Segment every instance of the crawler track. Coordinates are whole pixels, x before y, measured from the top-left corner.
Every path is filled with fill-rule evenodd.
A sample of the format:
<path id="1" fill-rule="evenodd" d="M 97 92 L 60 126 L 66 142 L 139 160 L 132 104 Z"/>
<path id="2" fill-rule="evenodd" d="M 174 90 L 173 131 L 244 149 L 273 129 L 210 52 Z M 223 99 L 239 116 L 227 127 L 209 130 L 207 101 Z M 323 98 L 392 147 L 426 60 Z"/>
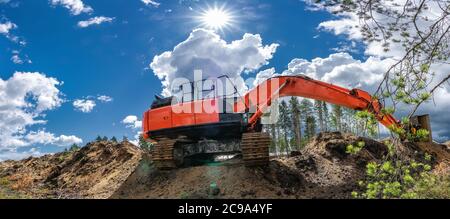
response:
<path id="1" fill-rule="evenodd" d="M 263 166 L 268 164 L 270 160 L 269 153 L 269 146 L 271 142 L 271 139 L 268 133 L 263 133 L 255 132 L 253 133 L 243 133 L 241 141 L 241 147 L 243 162 L 246 166 Z M 151 153 L 151 158 L 156 168 L 162 170 L 171 170 L 177 168 L 179 165 L 180 156 L 177 156 L 181 145 L 186 139 L 159 139 L 158 143 L 154 147 Z M 181 153 L 181 157 L 183 156 Z"/>
<path id="2" fill-rule="evenodd" d="M 177 140 L 171 139 L 161 139 L 154 147 L 151 154 L 151 158 L 156 168 L 162 170 L 168 170 L 176 168 L 174 153 L 175 144 L 177 143 Z"/>
<path id="3" fill-rule="evenodd" d="M 257 132 L 253 133 L 244 133 L 242 137 L 241 144 L 242 153 L 244 162 L 246 166 L 260 166 L 267 165 L 270 159 L 269 156 L 269 146 L 271 142 L 270 134 L 266 133 L 260 133 Z"/>

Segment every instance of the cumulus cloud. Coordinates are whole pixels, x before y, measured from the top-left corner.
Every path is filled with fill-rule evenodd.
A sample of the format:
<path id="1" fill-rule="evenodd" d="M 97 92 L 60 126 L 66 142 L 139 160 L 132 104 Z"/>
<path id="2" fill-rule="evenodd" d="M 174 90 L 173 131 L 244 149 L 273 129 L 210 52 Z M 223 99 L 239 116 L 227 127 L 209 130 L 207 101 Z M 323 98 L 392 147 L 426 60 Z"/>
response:
<path id="1" fill-rule="evenodd" d="M 387 68 L 395 61 L 391 59 L 382 59 L 375 57 L 369 57 L 366 61 L 362 61 L 355 59 L 347 53 L 335 53 L 326 58 L 316 58 L 310 61 L 302 59 L 295 59 L 290 62 L 288 66 L 288 69 L 283 72 L 283 75 L 297 75 L 301 74 L 319 80 L 328 82 L 350 88 L 363 88 L 374 93 L 374 87 L 380 83 Z"/>
<path id="2" fill-rule="evenodd" d="M 69 146 L 73 144 L 80 144 L 84 141 L 76 136 L 72 135 L 71 136 L 61 135 L 57 137 L 52 133 L 47 132 L 44 130 L 40 130 L 36 132 L 31 132 L 26 135 L 25 138 L 30 144 L 52 145 L 54 145 L 64 147 Z"/>
<path id="3" fill-rule="evenodd" d="M 19 147 L 29 146 L 34 143 L 28 136 L 33 136 L 33 132 L 27 130 L 34 125 L 46 124 L 48 122 L 44 120 L 45 112 L 59 108 L 63 102 L 62 95 L 58 88 L 63 83 L 54 78 L 48 77 L 43 74 L 35 72 L 16 72 L 13 76 L 6 80 L 0 78 L 0 150 L 14 150 Z M 80 140 L 73 136 L 61 136 L 57 137 L 53 136 L 53 143 L 48 143 L 60 145 L 69 140 Z"/>
<path id="4" fill-rule="evenodd" d="M 155 7 L 159 7 L 161 3 L 158 2 L 154 0 L 140 0 L 146 5 L 150 5 Z"/>
<path id="5" fill-rule="evenodd" d="M 163 91 L 163 96 L 171 96 L 171 86 L 173 81 L 178 78 L 185 78 L 192 81 L 195 70 L 201 70 L 203 74 L 203 79 L 214 78 L 225 75 L 235 79 L 241 77 L 241 73 L 253 71 L 259 69 L 261 66 L 266 65 L 276 51 L 279 44 L 263 45 L 261 36 L 257 34 L 250 34 L 246 33 L 241 39 L 228 43 L 222 39 L 218 34 L 210 30 L 202 29 L 197 29 L 192 31 L 188 39 L 176 46 L 172 51 L 168 51 L 154 57 L 150 66 L 156 75 L 162 82 L 164 90 Z M 243 82 L 236 81 L 241 84 L 235 84 L 240 88 L 245 87 Z"/>
<path id="6" fill-rule="evenodd" d="M 253 83 L 254 88 L 255 87 L 265 81 L 272 77 L 279 75 L 278 73 L 277 75 L 275 68 L 271 68 L 269 69 L 263 70 L 256 74 L 256 77 Z"/>
<path id="7" fill-rule="evenodd" d="M 384 73 L 389 65 L 393 63 L 393 60 L 389 59 L 380 60 L 380 58 L 370 57 L 364 62 L 353 58 L 352 56 L 347 53 L 336 53 L 324 58 L 316 58 L 310 61 L 298 58 L 294 59 L 288 64 L 288 68 L 280 74 L 275 73 L 275 69 L 272 68 L 259 72 L 256 77 L 255 85 L 262 82 L 268 78 L 279 75 L 305 75 L 311 78 L 335 84 L 349 88 L 363 88 L 374 92 L 374 87 L 381 81 Z"/>
<path id="8" fill-rule="evenodd" d="M 81 0 L 50 0 L 50 3 L 55 6 L 58 5 L 60 5 L 70 10 L 71 14 L 76 15 L 78 15 L 82 13 L 89 13 L 93 12 L 93 10 L 90 6 L 83 4 L 85 3 Z"/>
<path id="9" fill-rule="evenodd" d="M 88 26 L 95 25 L 99 25 L 106 22 L 108 23 L 113 21 L 115 18 L 101 16 L 97 16 L 84 21 L 79 21 L 78 23 L 78 27 L 83 28 L 90 27 Z"/>
<path id="10" fill-rule="evenodd" d="M 130 142 L 131 143 L 137 146 L 139 145 L 139 137 L 142 133 L 141 129 L 142 127 L 142 121 L 139 120 L 137 116 L 133 115 L 130 115 L 128 116 L 122 120 L 121 124 L 125 124 L 126 128 L 128 128 L 132 130 L 134 134 L 134 139 L 131 139 Z"/>
<path id="11" fill-rule="evenodd" d="M 92 112 L 96 105 L 96 102 L 94 100 L 82 99 L 78 99 L 73 102 L 73 104 L 74 108 L 78 111 L 85 113 L 89 113 Z"/>
<path id="12" fill-rule="evenodd" d="M 134 115 L 130 115 L 121 121 L 123 122 L 121 123 L 125 124 L 127 128 L 138 129 L 142 128 L 142 121 L 138 120 L 138 117 Z"/>

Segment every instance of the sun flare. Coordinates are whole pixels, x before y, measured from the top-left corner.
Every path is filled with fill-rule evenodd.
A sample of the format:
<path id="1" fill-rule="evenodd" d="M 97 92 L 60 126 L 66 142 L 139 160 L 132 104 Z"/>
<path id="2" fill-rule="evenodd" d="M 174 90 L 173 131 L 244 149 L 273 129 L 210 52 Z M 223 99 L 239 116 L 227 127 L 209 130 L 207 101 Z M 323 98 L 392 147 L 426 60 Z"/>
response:
<path id="1" fill-rule="evenodd" d="M 232 21 L 232 18 L 231 13 L 221 8 L 211 8 L 207 10 L 206 10 L 201 14 L 200 18 L 202 25 L 203 26 L 210 29 L 219 30 L 231 25 Z"/>

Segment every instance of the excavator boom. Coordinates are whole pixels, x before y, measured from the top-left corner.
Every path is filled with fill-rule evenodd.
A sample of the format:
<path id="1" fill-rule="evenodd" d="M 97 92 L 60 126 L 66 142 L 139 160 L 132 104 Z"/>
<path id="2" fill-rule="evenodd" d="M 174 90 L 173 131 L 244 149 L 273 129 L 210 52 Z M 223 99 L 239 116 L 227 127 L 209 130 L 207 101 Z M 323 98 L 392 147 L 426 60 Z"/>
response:
<path id="1" fill-rule="evenodd" d="M 388 128 L 395 126 L 399 126 L 399 122 L 391 115 L 381 113 L 382 105 L 368 93 L 359 89 L 353 89 L 351 90 L 327 83 L 309 78 L 305 76 L 281 76 L 270 78 L 246 93 L 242 100 L 235 103 L 235 112 L 244 112 L 252 111 L 256 112 L 249 118 L 249 127 L 251 130 L 270 105 L 278 98 L 288 96 L 294 96 L 308 98 L 322 101 L 338 105 L 360 111 L 366 110 L 374 114 L 377 120 L 382 124 Z"/>

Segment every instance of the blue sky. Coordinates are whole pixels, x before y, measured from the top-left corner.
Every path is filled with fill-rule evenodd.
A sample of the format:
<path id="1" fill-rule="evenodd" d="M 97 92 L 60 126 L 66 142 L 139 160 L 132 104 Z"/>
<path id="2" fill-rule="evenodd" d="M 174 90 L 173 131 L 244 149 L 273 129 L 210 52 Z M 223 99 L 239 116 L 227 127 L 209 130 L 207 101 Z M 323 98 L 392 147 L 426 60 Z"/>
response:
<path id="1" fill-rule="evenodd" d="M 198 17 L 202 11 L 215 6 L 223 7 L 233 15 L 233 25 L 217 33 L 227 42 L 241 39 L 245 33 L 260 34 L 264 45 L 275 43 L 280 44 L 269 63 L 253 73 L 273 67 L 278 73 L 288 69 L 288 65 L 295 57 L 309 60 L 319 57 L 325 58 L 337 52 L 335 48 L 341 48 L 350 43 L 348 37 L 317 29 L 320 23 L 335 18 L 327 12 L 307 10 L 304 2 L 297 0 L 274 1 L 270 0 L 225 1 L 187 0 L 159 0 L 160 5 L 145 4 L 140 0 L 111 0 L 105 1 L 83 0 L 84 5 L 92 8 L 91 12 L 77 14 L 60 4 L 53 4 L 48 0 L 10 0 L 0 4 L 0 23 L 11 22 L 17 26 L 6 34 L 0 35 L 0 79 L 7 80 L 17 72 L 38 72 L 65 82 L 57 87 L 64 96 L 65 102 L 56 108 L 45 112 L 46 124 L 26 126 L 27 132 L 42 130 L 60 135 L 74 135 L 82 139 L 84 143 L 94 139 L 97 135 L 116 136 L 120 138 L 125 135 L 133 138 L 135 131 L 126 127 L 121 121 L 130 114 L 139 116 L 146 110 L 153 100 L 154 95 L 162 92 L 161 82 L 149 66 L 154 57 L 164 52 L 173 50 L 176 45 L 185 40 L 194 29 L 202 27 Z M 89 113 L 84 113 L 74 109 L 73 100 L 86 98 L 96 100 L 96 107 Z M 52 145 L 34 144 L 18 148 L 18 152 L 36 148 L 41 152 L 54 152 L 64 148 Z M 83 21 L 98 16 L 111 17 L 112 21 L 82 28 L 77 25 L 79 21 Z M 362 51 L 355 46 L 347 52 L 356 60 L 367 60 Z M 100 95 L 108 95 L 114 101 L 104 103 L 95 99 Z M 23 63 L 18 65 L 12 61 L 13 54 L 18 54 Z M 15 36 L 25 44 L 12 40 L 10 36 Z"/>

